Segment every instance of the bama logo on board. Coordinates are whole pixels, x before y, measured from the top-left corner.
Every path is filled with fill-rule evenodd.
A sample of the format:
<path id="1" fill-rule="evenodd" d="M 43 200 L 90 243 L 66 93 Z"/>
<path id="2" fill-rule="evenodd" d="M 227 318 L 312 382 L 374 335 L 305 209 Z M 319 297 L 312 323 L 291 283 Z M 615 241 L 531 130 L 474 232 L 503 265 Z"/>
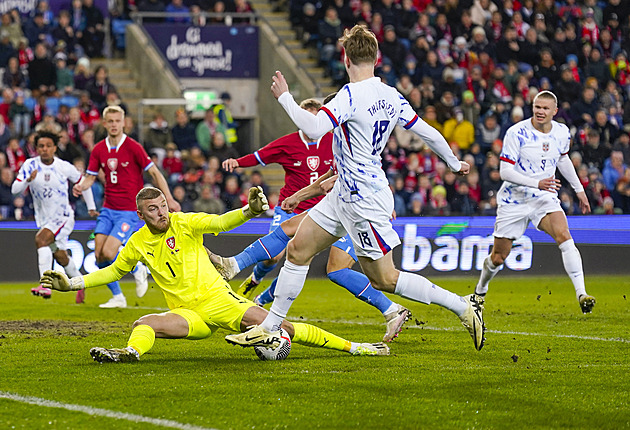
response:
<path id="1" fill-rule="evenodd" d="M 417 224 L 407 224 L 404 228 L 401 265 L 402 270 L 414 272 L 422 270 L 428 266 L 438 271 L 446 272 L 456 270 L 468 271 L 473 269 L 473 262 L 475 270 L 481 270 L 485 259 L 489 253 L 494 240 L 492 235 L 485 236 L 475 235 L 466 236 L 459 240 L 455 237 L 450 235 L 438 236 L 432 241 L 423 236 L 417 236 Z M 511 270 L 518 271 L 524 271 L 530 269 L 532 265 L 533 245 L 532 240 L 525 235 L 514 242 L 512 250 L 505 262 L 504 266 Z"/>

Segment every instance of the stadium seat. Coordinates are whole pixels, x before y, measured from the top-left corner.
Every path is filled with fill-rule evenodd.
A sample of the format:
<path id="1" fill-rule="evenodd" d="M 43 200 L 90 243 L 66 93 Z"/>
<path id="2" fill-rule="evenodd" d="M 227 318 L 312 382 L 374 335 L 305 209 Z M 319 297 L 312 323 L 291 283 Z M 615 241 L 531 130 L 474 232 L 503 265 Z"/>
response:
<path id="1" fill-rule="evenodd" d="M 54 115 L 57 115 L 59 108 L 60 104 L 59 102 L 59 98 L 58 98 L 51 97 L 46 100 L 46 106 L 49 112 L 50 112 Z"/>
<path id="2" fill-rule="evenodd" d="M 62 105 L 68 106 L 70 108 L 77 106 L 79 102 L 78 98 L 74 96 L 64 96 L 59 99 L 59 104 Z"/>
<path id="3" fill-rule="evenodd" d="M 114 44 L 116 49 L 121 50 L 125 50 L 126 45 L 125 42 L 125 31 L 127 26 L 133 22 L 130 20 L 112 19 L 112 34 L 115 42 Z"/>
<path id="4" fill-rule="evenodd" d="M 32 112 L 37 102 L 35 98 L 31 97 L 26 97 L 24 103 L 27 108 Z"/>

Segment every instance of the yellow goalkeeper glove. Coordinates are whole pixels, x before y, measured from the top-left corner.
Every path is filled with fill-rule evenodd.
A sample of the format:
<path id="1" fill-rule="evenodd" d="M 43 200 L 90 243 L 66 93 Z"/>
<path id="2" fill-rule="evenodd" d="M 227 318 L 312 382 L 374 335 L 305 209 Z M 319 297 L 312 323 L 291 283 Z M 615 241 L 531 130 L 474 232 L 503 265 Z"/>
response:
<path id="1" fill-rule="evenodd" d="M 246 218 L 250 219 L 256 217 L 264 212 L 269 209 L 269 206 L 267 198 L 264 193 L 262 187 L 258 186 L 259 187 L 251 187 L 249 191 L 248 200 L 248 204 L 243 209 L 243 213 Z"/>
<path id="2" fill-rule="evenodd" d="M 76 291 L 85 288 L 82 276 L 79 276 L 69 279 L 65 273 L 51 270 L 46 270 L 40 280 L 40 283 L 45 287 L 60 291 Z"/>

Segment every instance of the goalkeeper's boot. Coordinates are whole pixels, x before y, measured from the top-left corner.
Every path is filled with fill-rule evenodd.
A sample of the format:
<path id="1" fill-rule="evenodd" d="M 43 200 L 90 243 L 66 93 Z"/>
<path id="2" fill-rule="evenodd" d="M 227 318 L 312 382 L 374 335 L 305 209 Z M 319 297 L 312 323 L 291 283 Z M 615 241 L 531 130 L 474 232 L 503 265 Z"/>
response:
<path id="1" fill-rule="evenodd" d="M 468 308 L 460 317 L 462 323 L 468 330 L 473 339 L 475 348 L 480 351 L 483 347 L 485 342 L 485 326 L 483 320 L 483 302 L 474 293 L 463 297 L 468 302 Z"/>
<path id="2" fill-rule="evenodd" d="M 352 355 L 357 356 L 386 356 L 390 354 L 390 349 L 385 343 L 380 342 L 378 343 L 362 343 L 358 345 L 356 349 L 352 353 Z"/>
<path id="3" fill-rule="evenodd" d="M 94 360 L 100 363 L 109 362 L 139 362 L 139 353 L 135 349 L 128 347 L 121 349 L 108 349 L 99 347 L 95 347 L 90 350 L 90 354 Z"/>
<path id="4" fill-rule="evenodd" d="M 85 301 L 85 289 L 80 289 L 82 290 L 78 290 L 76 294 L 75 303 L 79 304 L 83 304 Z"/>
<path id="5" fill-rule="evenodd" d="M 110 300 L 105 303 L 99 305 L 100 308 L 126 308 L 127 304 L 125 296 L 123 294 L 120 294 L 113 296 Z"/>
<path id="6" fill-rule="evenodd" d="M 40 284 L 40 285 L 31 289 L 31 293 L 36 296 L 40 296 L 44 298 L 45 299 L 50 299 L 52 294 L 52 290 L 49 288 L 47 288 Z"/>
<path id="7" fill-rule="evenodd" d="M 136 294 L 139 298 L 143 297 L 146 293 L 148 289 L 148 273 L 147 268 L 142 262 L 138 262 L 135 267 L 132 271 L 135 281 L 136 285 Z"/>
<path id="8" fill-rule="evenodd" d="M 243 333 L 232 334 L 225 337 L 225 339 L 228 343 L 245 347 L 262 346 L 273 350 L 279 346 L 281 342 L 281 331 L 270 332 L 258 325 L 247 327 L 250 329 Z"/>
<path id="9" fill-rule="evenodd" d="M 591 296 L 586 294 L 582 294 L 579 298 L 579 302 L 580 306 L 581 309 L 584 314 L 589 313 L 591 313 L 594 306 L 596 302 L 595 298 Z"/>
<path id="10" fill-rule="evenodd" d="M 253 273 L 237 288 L 236 293 L 240 296 L 251 300 L 255 293 L 258 286 L 259 286 L 259 282 L 255 282 Z"/>
<path id="11" fill-rule="evenodd" d="M 411 318 L 411 312 L 407 309 L 401 305 L 396 305 L 399 307 L 394 311 L 384 315 L 385 319 L 386 319 L 387 329 L 383 339 L 384 342 L 390 342 L 394 340 L 402 330 L 403 325 Z"/>
<path id="12" fill-rule="evenodd" d="M 239 272 L 236 266 L 236 260 L 232 257 L 227 258 L 220 256 L 208 251 L 209 257 L 211 261 L 215 268 L 223 278 L 228 281 L 235 277 Z"/>

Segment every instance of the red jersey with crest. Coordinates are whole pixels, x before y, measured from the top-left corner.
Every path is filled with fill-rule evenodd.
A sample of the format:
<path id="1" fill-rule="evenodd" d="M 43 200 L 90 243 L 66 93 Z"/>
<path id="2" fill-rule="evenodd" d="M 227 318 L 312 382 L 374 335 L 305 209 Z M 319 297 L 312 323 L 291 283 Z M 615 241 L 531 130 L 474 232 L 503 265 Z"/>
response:
<path id="1" fill-rule="evenodd" d="M 98 175 L 99 169 L 104 171 L 106 181 L 105 186 L 105 195 L 103 207 L 114 210 L 125 211 L 136 211 L 136 194 L 144 187 L 143 172 L 151 167 L 153 163 L 144 149 L 138 142 L 123 134 L 118 147 L 111 147 L 108 137 L 101 141 L 95 146 L 90 156 L 87 173 L 91 175 Z"/>
<path id="2" fill-rule="evenodd" d="M 272 163 L 280 164 L 285 172 L 285 184 L 280 191 L 278 203 L 280 205 L 284 199 L 314 182 L 331 168 L 333 164 L 332 143 L 332 133 L 327 133 L 316 141 L 309 141 L 301 130 L 284 136 L 275 140 L 253 153 L 237 159 L 240 167 L 251 167 L 259 164 L 263 166 Z M 300 213 L 312 207 L 324 197 L 320 196 L 300 203 L 295 212 Z"/>

